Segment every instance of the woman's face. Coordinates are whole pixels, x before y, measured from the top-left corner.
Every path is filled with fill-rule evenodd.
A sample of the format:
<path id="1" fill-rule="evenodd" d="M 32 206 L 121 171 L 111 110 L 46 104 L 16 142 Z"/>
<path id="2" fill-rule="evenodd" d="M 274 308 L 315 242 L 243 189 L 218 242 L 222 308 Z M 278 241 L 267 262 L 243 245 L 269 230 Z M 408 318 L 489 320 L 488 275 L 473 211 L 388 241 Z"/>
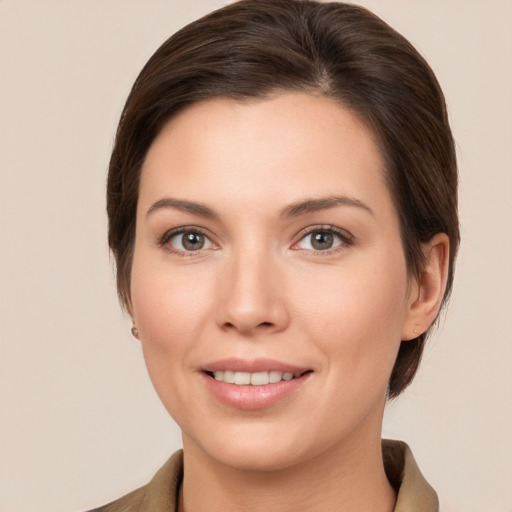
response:
<path id="1" fill-rule="evenodd" d="M 131 310 L 139 335 L 150 377 L 164 405 L 182 429 L 185 450 L 235 467 L 259 469 L 284 468 L 324 454 L 342 453 L 379 438 L 388 379 L 404 332 L 410 327 L 409 309 L 418 287 L 408 279 L 397 215 L 385 182 L 383 161 L 371 133 L 351 112 L 330 100 L 291 92 L 265 100 L 242 103 L 231 100 L 211 100 L 191 106 L 168 123 L 149 150 L 142 172 L 131 283 Z"/>

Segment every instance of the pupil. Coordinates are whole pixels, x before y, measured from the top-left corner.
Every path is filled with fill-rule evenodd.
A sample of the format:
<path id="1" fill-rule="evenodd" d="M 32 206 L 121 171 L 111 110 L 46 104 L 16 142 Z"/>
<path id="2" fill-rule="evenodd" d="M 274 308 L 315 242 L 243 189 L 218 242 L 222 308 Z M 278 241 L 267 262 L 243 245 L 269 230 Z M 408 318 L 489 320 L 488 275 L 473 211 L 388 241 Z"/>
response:
<path id="1" fill-rule="evenodd" d="M 200 250 L 204 245 L 204 235 L 197 233 L 188 233 L 183 236 L 183 245 L 185 249 L 194 251 L 195 250 Z"/>
<path id="2" fill-rule="evenodd" d="M 315 249 L 319 250 L 323 250 L 331 248 L 333 243 L 333 234 L 326 232 L 318 232 L 313 235 L 312 240 L 312 245 Z"/>

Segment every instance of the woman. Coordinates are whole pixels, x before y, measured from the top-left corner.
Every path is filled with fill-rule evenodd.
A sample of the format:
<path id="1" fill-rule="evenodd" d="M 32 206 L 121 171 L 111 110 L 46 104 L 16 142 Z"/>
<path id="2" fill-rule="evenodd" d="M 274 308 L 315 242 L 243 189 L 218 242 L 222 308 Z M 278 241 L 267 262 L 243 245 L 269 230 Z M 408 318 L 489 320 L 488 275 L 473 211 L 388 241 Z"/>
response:
<path id="1" fill-rule="evenodd" d="M 167 40 L 148 62 L 137 79 L 123 111 L 110 164 L 108 187 L 109 243 L 116 259 L 119 294 L 133 321 L 132 333 L 140 340 L 150 376 L 160 399 L 182 430 L 183 452 L 176 453 L 147 485 L 98 511 L 303 510 L 438 511 L 437 497 L 419 471 L 406 444 L 380 440 L 385 400 L 398 396 L 415 376 L 426 337 L 450 291 L 458 242 L 456 161 L 443 95 L 431 70 L 409 42 L 364 8 L 343 4 L 288 0 L 240 1 L 194 22 Z"/>

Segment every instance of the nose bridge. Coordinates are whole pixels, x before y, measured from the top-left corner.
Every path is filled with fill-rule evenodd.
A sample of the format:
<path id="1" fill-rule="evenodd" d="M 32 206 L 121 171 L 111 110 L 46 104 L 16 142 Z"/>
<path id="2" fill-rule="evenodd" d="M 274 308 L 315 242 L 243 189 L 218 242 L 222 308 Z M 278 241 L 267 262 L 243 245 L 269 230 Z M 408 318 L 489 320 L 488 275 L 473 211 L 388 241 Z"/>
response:
<path id="1" fill-rule="evenodd" d="M 279 264 L 275 255 L 263 247 L 241 248 L 233 251 L 227 260 L 221 276 L 221 295 L 218 306 L 218 323 L 224 328 L 234 329 L 244 334 L 248 334 L 258 331 L 278 331 L 284 329 L 288 322 L 283 285 L 283 276 L 279 269 Z"/>

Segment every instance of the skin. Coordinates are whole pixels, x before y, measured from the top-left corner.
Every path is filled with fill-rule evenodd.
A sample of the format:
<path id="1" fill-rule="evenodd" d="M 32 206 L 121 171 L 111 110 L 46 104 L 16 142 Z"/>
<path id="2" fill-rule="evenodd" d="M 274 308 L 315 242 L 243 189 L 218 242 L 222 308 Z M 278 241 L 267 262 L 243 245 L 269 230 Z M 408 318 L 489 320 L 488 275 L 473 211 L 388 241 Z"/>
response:
<path id="1" fill-rule="evenodd" d="M 164 405 L 182 429 L 185 464 L 180 510 L 207 511 L 215 502 L 220 510 L 323 510 L 360 510 L 391 511 L 396 498 L 384 474 L 380 444 L 381 427 L 387 384 L 401 340 L 411 339 L 429 327 L 437 313 L 446 281 L 448 245 L 446 235 L 437 235 L 424 249 L 428 263 L 418 279 L 407 274 L 397 214 L 385 182 L 383 160 L 372 134 L 353 113 L 328 99 L 297 93 L 284 93 L 265 100 L 242 103 L 220 98 L 193 105 L 169 122 L 150 147 L 142 172 L 132 273 L 130 311 L 138 331 L 150 377 Z M 232 357 L 248 360 L 269 358 L 312 370 L 297 390 L 271 406 L 256 410 L 242 410 L 219 401 L 208 390 L 202 368 L 209 362 Z M 161 238 L 172 229 L 182 228 L 206 234 L 202 250 L 185 250 L 182 234 Z M 336 196 L 350 199 L 324 208 L 291 213 L 291 204 Z M 308 228 L 324 234 L 333 227 L 339 230 L 330 249 L 314 250 Z M 168 199 L 204 204 L 210 212 L 172 207 Z"/>

